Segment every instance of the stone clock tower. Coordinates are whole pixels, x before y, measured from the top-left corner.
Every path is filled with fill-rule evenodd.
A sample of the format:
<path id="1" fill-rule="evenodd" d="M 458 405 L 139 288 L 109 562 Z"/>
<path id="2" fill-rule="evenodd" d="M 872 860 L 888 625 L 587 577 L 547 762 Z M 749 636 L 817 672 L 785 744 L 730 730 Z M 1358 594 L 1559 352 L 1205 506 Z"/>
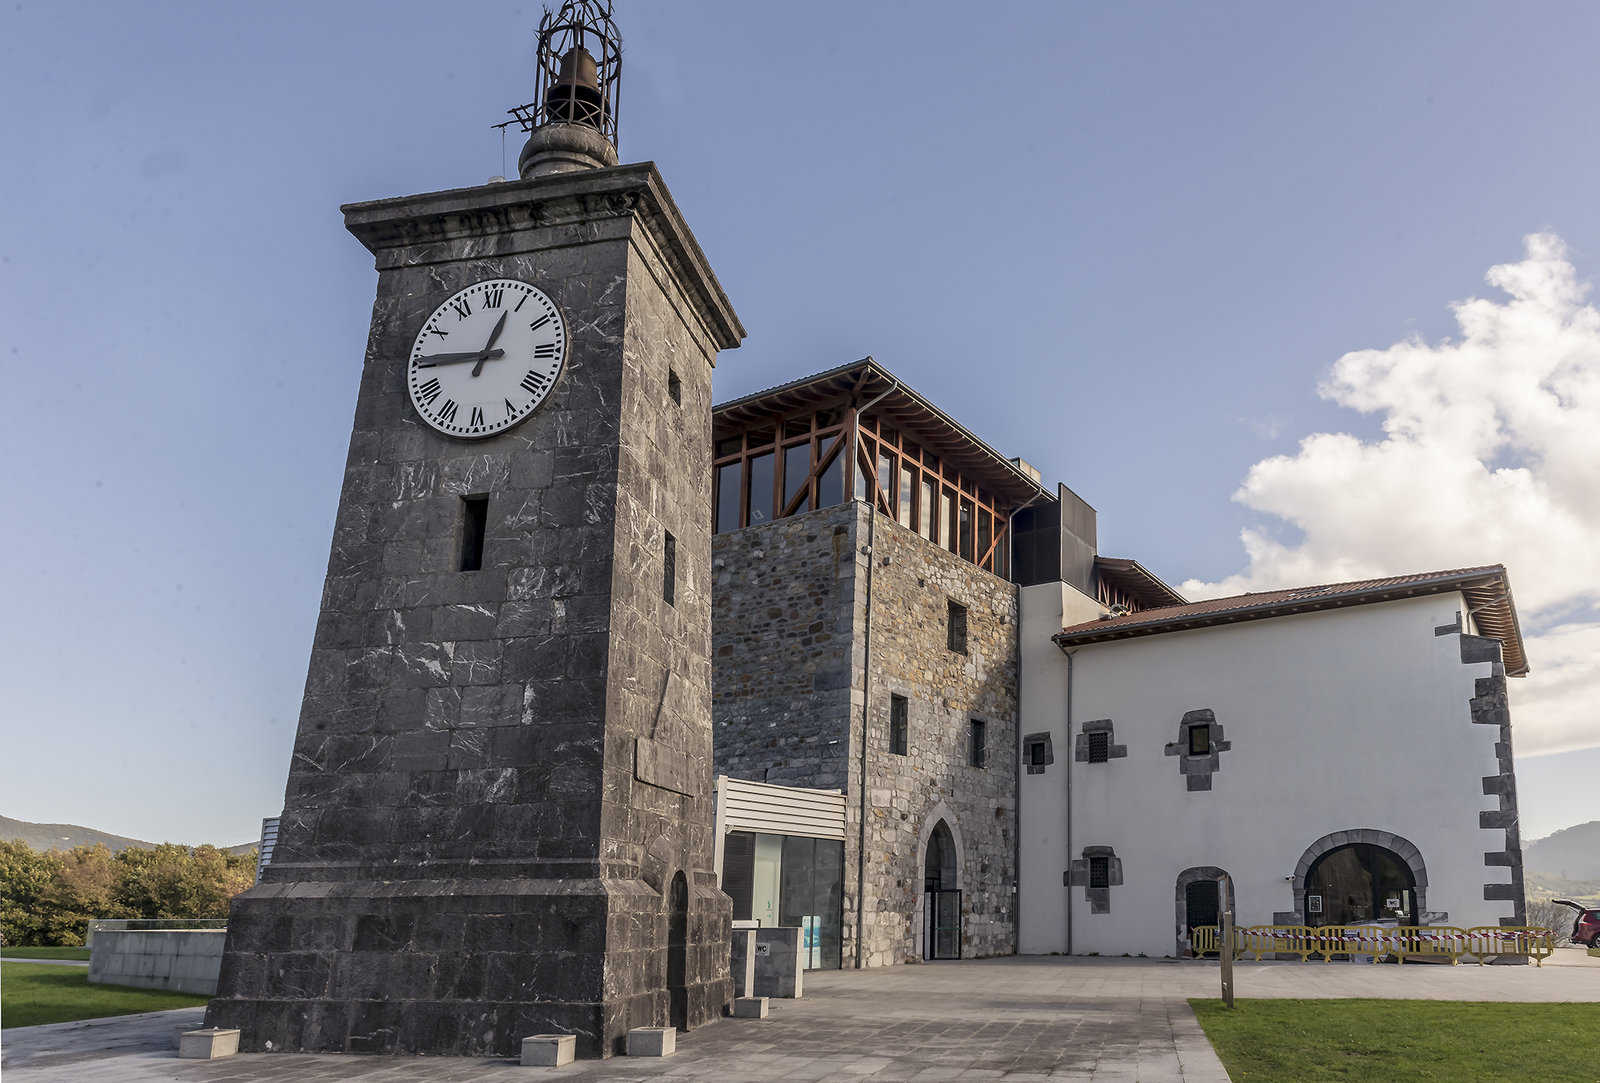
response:
<path id="1" fill-rule="evenodd" d="M 206 1024 L 241 1028 L 242 1049 L 515 1055 L 526 1034 L 572 1032 L 585 1056 L 613 1055 L 631 1026 L 696 1026 L 718 1016 L 732 995 L 728 967 L 730 905 L 712 872 L 710 653 L 711 375 L 717 351 L 738 346 L 744 331 L 653 164 L 616 165 L 617 35 L 601 0 L 570 0 L 541 23 L 538 100 L 516 112 L 532 130 L 516 182 L 345 206 L 346 226 L 375 256 L 379 279 L 339 511 L 273 864 L 233 905 L 219 989 Z"/>

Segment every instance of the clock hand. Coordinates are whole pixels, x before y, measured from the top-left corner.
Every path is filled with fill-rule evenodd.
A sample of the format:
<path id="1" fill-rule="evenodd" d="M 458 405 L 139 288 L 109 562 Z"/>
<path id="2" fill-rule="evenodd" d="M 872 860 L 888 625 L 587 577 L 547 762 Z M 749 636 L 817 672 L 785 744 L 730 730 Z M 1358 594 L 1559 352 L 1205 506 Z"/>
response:
<path id="1" fill-rule="evenodd" d="M 431 367 L 439 365 L 473 362 L 481 364 L 483 360 L 497 359 L 505 355 L 503 349 L 429 355 L 415 359 L 418 367 Z"/>
<path id="2" fill-rule="evenodd" d="M 479 360 L 470 374 L 476 378 L 481 372 L 484 363 L 489 357 L 491 350 L 502 331 L 510 311 L 504 311 L 494 327 L 483 350 L 479 356 Z"/>

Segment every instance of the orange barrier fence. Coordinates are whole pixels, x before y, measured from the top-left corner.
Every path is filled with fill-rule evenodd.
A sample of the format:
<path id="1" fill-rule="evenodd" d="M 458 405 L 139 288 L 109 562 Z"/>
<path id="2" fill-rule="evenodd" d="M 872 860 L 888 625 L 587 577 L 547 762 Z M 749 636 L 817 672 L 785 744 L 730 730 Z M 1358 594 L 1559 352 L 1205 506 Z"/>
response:
<path id="1" fill-rule="evenodd" d="M 1526 956 L 1539 965 L 1554 952 L 1554 938 L 1549 929 L 1527 927 L 1376 926 L 1372 925 L 1325 926 L 1270 925 L 1242 927 L 1234 929 L 1234 958 L 1250 954 L 1258 961 L 1265 955 L 1299 955 L 1303 962 L 1318 954 L 1326 961 L 1334 955 L 1369 956 L 1374 964 L 1392 955 L 1402 963 L 1409 957 L 1448 957 L 1453 965 L 1469 956 L 1482 965 L 1497 956 Z M 1196 955 L 1220 954 L 1220 932 L 1214 925 L 1191 929 L 1191 946 Z"/>

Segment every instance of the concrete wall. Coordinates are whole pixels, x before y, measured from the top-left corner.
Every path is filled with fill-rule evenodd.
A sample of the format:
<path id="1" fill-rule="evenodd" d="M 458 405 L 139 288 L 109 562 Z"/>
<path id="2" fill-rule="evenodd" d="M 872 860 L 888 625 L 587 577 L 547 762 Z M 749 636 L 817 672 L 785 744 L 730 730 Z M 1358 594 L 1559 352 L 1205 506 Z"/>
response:
<path id="1" fill-rule="evenodd" d="M 178 991 L 195 995 L 215 995 L 227 930 L 101 930 L 95 935 L 92 945 L 88 981 L 92 983 Z"/>
<path id="2" fill-rule="evenodd" d="M 1058 653 L 1030 663 L 1043 668 L 1021 730 L 1050 732 L 1056 760 L 1046 771 L 1021 777 L 1023 892 L 1021 951 L 1067 951 L 1068 900 L 1073 953 L 1172 955 L 1177 951 L 1176 890 L 1180 874 L 1197 867 L 1218 867 L 1234 876 L 1239 923 L 1264 924 L 1299 918 L 1297 890 L 1307 848 L 1327 836 L 1355 830 L 1348 842 L 1393 835 L 1413 845 L 1428 877 L 1418 908 L 1451 925 L 1493 925 L 1515 917 L 1519 887 L 1504 857 L 1515 824 L 1514 783 L 1503 773 L 1496 746 L 1503 734 L 1480 704 L 1486 688 L 1503 687 L 1498 661 L 1467 661 L 1486 641 L 1453 630 L 1464 600 L 1451 594 L 1084 646 L 1075 652 L 1071 712 L 1075 735 L 1088 722 L 1108 719 L 1127 755 L 1102 763 L 1074 762 L 1067 728 L 1066 659 Z M 1211 709 L 1229 747 L 1218 754 L 1204 790 L 1190 785 L 1182 756 L 1165 754 L 1187 712 Z M 1121 867 L 1121 882 L 1105 890 L 1105 906 L 1090 906 L 1085 886 L 1063 887 L 1063 875 L 1091 846 L 1108 847 Z M 1510 828 L 1498 795 L 1498 789 L 1511 789 Z M 1066 839 L 1068 763 L 1071 771 L 1070 847 Z"/>

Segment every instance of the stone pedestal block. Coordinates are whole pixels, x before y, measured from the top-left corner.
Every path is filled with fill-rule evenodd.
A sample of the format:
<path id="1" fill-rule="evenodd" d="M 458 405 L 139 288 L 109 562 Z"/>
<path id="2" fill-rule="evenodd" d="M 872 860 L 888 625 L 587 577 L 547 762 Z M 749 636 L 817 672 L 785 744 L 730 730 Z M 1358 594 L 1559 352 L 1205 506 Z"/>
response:
<path id="1" fill-rule="evenodd" d="M 207 1029 L 184 1032 L 180 1037 L 179 1054 L 180 1059 L 215 1059 L 236 1054 L 239 1048 L 240 1033 L 238 1029 L 212 1027 Z"/>
<path id="2" fill-rule="evenodd" d="M 537 1035 L 526 1037 L 522 1040 L 520 1066 L 538 1066 L 559 1067 L 572 1062 L 575 1057 L 575 1036 L 568 1034 L 557 1035 Z"/>
<path id="3" fill-rule="evenodd" d="M 765 997 L 744 996 L 735 998 L 733 1005 L 733 1017 L 738 1018 L 755 1018 L 762 1019 L 767 1018 L 769 1011 L 769 998 Z"/>
<path id="4" fill-rule="evenodd" d="M 675 1051 L 676 1027 L 641 1027 L 630 1030 L 627 1035 L 627 1055 L 639 1057 L 662 1057 L 672 1055 Z"/>
<path id="5" fill-rule="evenodd" d="M 681 985 L 674 983 L 668 903 L 641 880 L 524 880 L 491 883 L 468 881 L 280 885 L 271 895 L 259 887 L 233 903 L 237 931 L 224 962 L 218 997 L 208 1007 L 207 1023 L 241 1029 L 243 1049 L 313 1052 L 519 1056 L 525 1034 L 573 1034 L 577 1056 L 618 1056 L 631 1028 L 673 1020 L 688 1029 L 722 1017 L 732 993 L 722 949 L 730 901 L 709 887 L 691 894 Z"/>

